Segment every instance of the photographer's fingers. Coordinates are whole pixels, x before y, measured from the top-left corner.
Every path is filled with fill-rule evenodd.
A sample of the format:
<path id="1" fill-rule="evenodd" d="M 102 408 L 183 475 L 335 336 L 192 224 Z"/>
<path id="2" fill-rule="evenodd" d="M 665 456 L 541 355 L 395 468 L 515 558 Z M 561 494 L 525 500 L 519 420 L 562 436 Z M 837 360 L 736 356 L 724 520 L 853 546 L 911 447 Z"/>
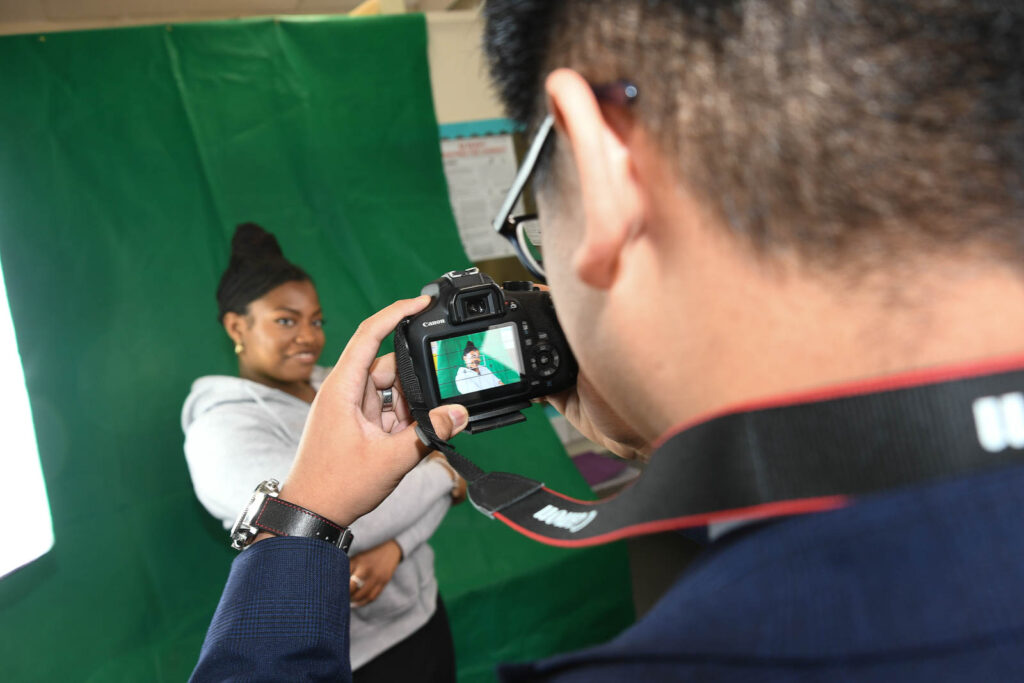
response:
<path id="1" fill-rule="evenodd" d="M 361 404 L 363 414 L 366 419 L 372 423 L 377 425 L 383 427 L 383 423 L 382 400 L 380 395 L 377 391 L 371 378 L 367 378 Z"/>
<path id="2" fill-rule="evenodd" d="M 411 410 L 407 401 L 400 387 L 396 384 L 394 396 L 394 413 L 399 423 L 409 423 L 412 419 Z"/>
<path id="3" fill-rule="evenodd" d="M 425 295 L 412 299 L 399 300 L 363 321 L 350 339 L 341 356 L 332 375 L 337 375 L 336 381 L 353 400 L 359 400 L 365 388 L 366 377 L 377 356 L 382 341 L 391 334 L 402 319 L 421 311 L 426 307 L 431 298 Z"/>
<path id="4" fill-rule="evenodd" d="M 396 357 L 394 353 L 389 353 L 376 359 L 372 365 L 370 374 L 372 383 L 377 390 L 392 389 L 392 411 L 393 419 L 389 422 L 384 415 L 382 423 L 387 431 L 398 431 L 398 429 L 388 429 L 389 425 L 401 428 L 408 424 L 412 418 L 409 405 L 398 379 Z"/>
<path id="5" fill-rule="evenodd" d="M 390 353 L 375 359 L 370 368 L 363 404 L 364 415 L 370 420 L 380 425 L 384 431 L 390 433 L 393 429 L 395 423 L 394 406 L 394 398 L 398 392 L 392 389 L 390 396 L 390 405 L 385 408 L 382 392 L 387 389 L 391 389 L 395 382 L 395 367 L 394 354 Z"/>
<path id="6" fill-rule="evenodd" d="M 456 404 L 442 405 L 430 411 L 429 416 L 434 431 L 441 440 L 448 440 L 462 431 L 467 426 L 469 418 L 468 410 L 464 406 Z M 417 442 L 422 458 L 434 448 L 424 445 L 417 436 Z M 408 430 L 415 432 L 414 428 Z"/>
<path id="7" fill-rule="evenodd" d="M 417 313 L 429 304 L 430 297 L 424 296 L 396 302 L 363 322 L 349 341 L 336 366 L 324 382 L 310 412 L 291 471 L 282 488 L 282 497 L 316 512 L 341 525 L 346 525 L 375 507 L 395 488 L 402 476 L 414 467 L 429 449 L 420 443 L 413 427 L 402 422 L 390 422 L 385 429 L 374 382 L 370 375 L 382 342 L 404 317 Z M 463 406 L 444 406 L 434 411 L 434 426 L 441 438 L 447 438 L 464 428 L 468 421 L 468 414 Z M 367 404 L 377 407 L 373 415 L 367 415 Z"/>
<path id="8" fill-rule="evenodd" d="M 429 414 L 434 431 L 441 440 L 447 440 L 459 433 L 468 425 L 468 412 L 465 407 L 457 404 L 451 404 L 436 407 Z M 411 425 L 395 436 L 396 448 L 404 449 L 414 449 L 419 455 L 419 459 L 425 456 L 434 449 L 422 442 L 416 432 L 415 425 Z"/>
<path id="9" fill-rule="evenodd" d="M 395 386 L 397 381 L 397 367 L 395 353 L 389 353 L 375 359 L 370 370 L 370 376 L 376 389 L 383 390 Z"/>

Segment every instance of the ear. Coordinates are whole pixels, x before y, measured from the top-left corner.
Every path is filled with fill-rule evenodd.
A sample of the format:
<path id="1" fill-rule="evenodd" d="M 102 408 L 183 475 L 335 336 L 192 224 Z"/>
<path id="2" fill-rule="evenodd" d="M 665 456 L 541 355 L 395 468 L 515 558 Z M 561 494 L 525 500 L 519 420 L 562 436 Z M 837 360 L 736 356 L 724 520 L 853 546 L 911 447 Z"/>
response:
<path id="1" fill-rule="evenodd" d="M 634 161 L 629 143 L 633 127 L 632 118 L 611 109 L 603 111 L 587 81 L 577 72 L 567 69 L 557 69 L 547 77 L 546 86 L 550 109 L 554 113 L 558 128 L 568 142 L 577 172 L 585 222 L 584 237 L 575 254 L 573 264 L 578 278 L 593 288 L 604 289 L 610 288 L 619 273 L 623 249 L 642 222 L 644 212 L 641 192 L 636 180 Z"/>
<path id="2" fill-rule="evenodd" d="M 224 315 L 222 323 L 228 335 L 235 344 L 241 343 L 243 331 L 247 326 L 245 320 L 245 316 L 232 312 L 228 312 Z"/>

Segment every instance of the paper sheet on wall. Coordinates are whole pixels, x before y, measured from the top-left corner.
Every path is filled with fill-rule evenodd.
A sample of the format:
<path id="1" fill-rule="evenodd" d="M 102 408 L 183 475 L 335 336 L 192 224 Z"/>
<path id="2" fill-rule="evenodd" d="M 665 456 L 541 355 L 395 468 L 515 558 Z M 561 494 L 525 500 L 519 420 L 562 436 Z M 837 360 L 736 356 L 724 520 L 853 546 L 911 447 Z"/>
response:
<path id="1" fill-rule="evenodd" d="M 515 252 L 505 239 L 494 233 L 491 223 L 516 175 L 517 163 L 511 135 L 506 134 L 441 140 L 441 145 L 444 168 L 448 183 L 450 200 L 462 243 L 469 259 L 474 262 L 511 256 Z M 523 204 L 520 200 L 515 210 L 521 213 Z"/>

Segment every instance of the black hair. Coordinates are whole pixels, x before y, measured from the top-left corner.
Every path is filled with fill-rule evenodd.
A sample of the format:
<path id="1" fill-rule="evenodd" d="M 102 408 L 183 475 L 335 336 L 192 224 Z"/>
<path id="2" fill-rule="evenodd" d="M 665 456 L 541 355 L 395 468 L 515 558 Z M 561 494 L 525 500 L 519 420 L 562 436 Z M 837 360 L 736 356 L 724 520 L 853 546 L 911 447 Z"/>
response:
<path id="1" fill-rule="evenodd" d="M 467 342 L 462 352 L 463 357 L 473 351 L 479 351 L 479 350 L 472 341 L 467 341 Z"/>
<path id="2" fill-rule="evenodd" d="M 238 224 L 232 240 L 229 264 L 222 275 L 216 294 L 219 310 L 219 320 L 223 321 L 224 315 L 229 312 L 245 315 L 249 304 L 281 284 L 293 281 L 313 281 L 305 271 L 285 259 L 277 239 L 271 234 L 255 223 Z"/>
<path id="3" fill-rule="evenodd" d="M 968 241 L 994 257 L 1018 265 L 1024 258 L 1024 3 L 999 0 L 496 0 L 486 0 L 484 41 L 492 77 L 511 117 L 534 127 L 545 112 L 543 82 L 558 67 L 572 68 L 594 85 L 627 78 L 640 92 L 632 113 L 672 162 L 680 183 L 725 227 L 763 253 L 797 253 L 806 265 L 854 270 L 934 251 L 958 253 Z"/>

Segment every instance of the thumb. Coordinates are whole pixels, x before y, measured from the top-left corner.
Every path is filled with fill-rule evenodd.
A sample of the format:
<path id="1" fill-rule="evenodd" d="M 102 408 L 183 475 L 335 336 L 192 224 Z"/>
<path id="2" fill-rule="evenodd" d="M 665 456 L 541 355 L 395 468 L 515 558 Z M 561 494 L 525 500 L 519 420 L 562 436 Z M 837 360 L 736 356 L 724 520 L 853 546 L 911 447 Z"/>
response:
<path id="1" fill-rule="evenodd" d="M 463 406 L 456 404 L 451 404 L 438 407 L 431 411 L 429 415 L 434 431 L 441 440 L 446 440 L 462 431 L 468 423 L 468 410 Z M 395 443 L 402 443 L 412 447 L 415 451 L 406 451 L 406 445 L 401 446 L 400 452 L 415 452 L 420 459 L 434 449 L 421 442 L 414 426 L 410 424 L 399 437 L 402 441 Z M 413 462 L 408 464 L 406 470 L 410 469 L 416 464 Z"/>
<path id="2" fill-rule="evenodd" d="M 451 404 L 438 407 L 430 411 L 429 415 L 434 431 L 440 439 L 447 440 L 462 431 L 468 423 L 469 416 L 468 411 L 464 406 L 457 404 Z"/>

